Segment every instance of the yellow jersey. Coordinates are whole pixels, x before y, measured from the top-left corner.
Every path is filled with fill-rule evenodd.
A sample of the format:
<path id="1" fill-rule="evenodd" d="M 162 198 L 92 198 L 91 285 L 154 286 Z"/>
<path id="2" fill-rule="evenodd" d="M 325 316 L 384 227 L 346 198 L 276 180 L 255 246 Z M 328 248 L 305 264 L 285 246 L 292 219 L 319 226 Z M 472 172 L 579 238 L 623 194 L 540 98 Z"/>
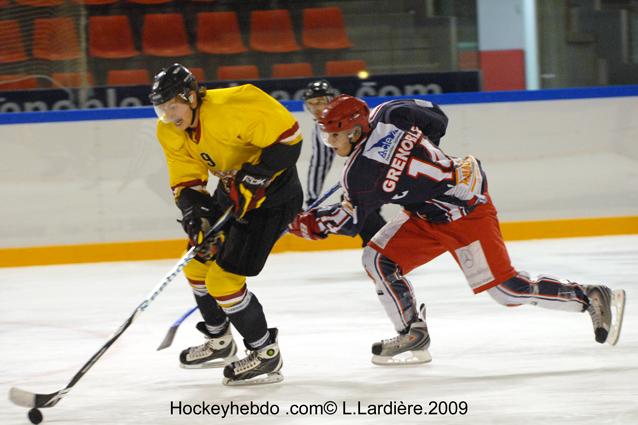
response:
<path id="1" fill-rule="evenodd" d="M 293 146 L 301 142 L 302 138 L 298 123 L 290 112 L 276 100 L 258 88 L 249 84 L 234 87 L 208 90 L 199 109 L 199 127 L 192 131 L 182 131 L 170 123 L 164 123 L 158 120 L 157 129 L 157 136 L 165 154 L 169 175 L 170 185 L 174 192 L 183 187 L 205 186 L 210 172 L 218 176 L 223 176 L 240 169 L 244 163 L 259 165 L 263 150 L 277 143 Z"/>

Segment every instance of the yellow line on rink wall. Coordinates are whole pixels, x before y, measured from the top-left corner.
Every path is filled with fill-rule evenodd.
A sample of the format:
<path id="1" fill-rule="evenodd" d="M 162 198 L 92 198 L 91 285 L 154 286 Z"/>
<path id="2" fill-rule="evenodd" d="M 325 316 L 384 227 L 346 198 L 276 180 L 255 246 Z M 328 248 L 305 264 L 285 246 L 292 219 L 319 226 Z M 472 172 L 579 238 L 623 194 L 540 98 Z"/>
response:
<path id="1" fill-rule="evenodd" d="M 0 267 L 11 267 L 58 264 L 169 259 L 177 259 L 183 253 L 186 246 L 186 240 L 160 240 L 154 241 L 108 243 L 15 248 L 0 248 Z M 505 240 L 520 240 L 554 238 L 598 236 L 629 234 L 638 234 L 638 215 L 627 217 L 613 217 L 511 222 L 500 223 Z M 331 234 L 327 239 L 316 241 L 309 241 L 287 234 L 278 241 L 273 252 L 314 251 L 361 248 L 361 241 L 359 237 L 353 238 Z"/>
<path id="2" fill-rule="evenodd" d="M 62 245 L 39 247 L 11 248 L 0 249 L 0 267 L 43 265 L 98 262 L 121 261 L 148 260 L 172 258 L 178 259 L 186 245 L 186 240 L 157 240 L 159 241 L 128 242 L 70 245 Z"/>
<path id="3" fill-rule="evenodd" d="M 572 219 L 565 219 L 534 221 L 507 222 L 501 223 L 501 229 L 505 240 L 521 240 L 538 239 L 599 236 L 630 234 L 638 234 L 638 216 L 620 217 L 584 218 Z"/>

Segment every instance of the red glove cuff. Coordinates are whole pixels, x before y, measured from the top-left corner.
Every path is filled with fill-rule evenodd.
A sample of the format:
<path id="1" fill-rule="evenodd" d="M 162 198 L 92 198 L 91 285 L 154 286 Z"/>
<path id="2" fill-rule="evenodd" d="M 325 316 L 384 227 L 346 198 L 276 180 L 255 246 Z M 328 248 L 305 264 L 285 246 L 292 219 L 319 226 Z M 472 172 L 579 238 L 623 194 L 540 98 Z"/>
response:
<path id="1" fill-rule="evenodd" d="M 315 215 L 313 211 L 309 211 L 298 214 L 290 224 L 289 227 L 289 232 L 299 237 L 311 240 L 325 239 L 327 236 L 320 228 Z"/>

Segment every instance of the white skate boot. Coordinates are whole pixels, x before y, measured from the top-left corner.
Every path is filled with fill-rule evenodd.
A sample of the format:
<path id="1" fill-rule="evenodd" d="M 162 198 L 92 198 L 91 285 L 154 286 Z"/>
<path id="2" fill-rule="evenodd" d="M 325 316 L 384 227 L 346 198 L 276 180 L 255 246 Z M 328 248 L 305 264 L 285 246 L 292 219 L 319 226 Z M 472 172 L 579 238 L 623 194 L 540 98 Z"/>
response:
<path id="1" fill-rule="evenodd" d="M 280 371 L 283 365 L 277 340 L 278 329 L 274 328 L 269 328 L 270 339 L 268 344 L 259 349 L 247 351 L 248 356 L 240 360 L 231 363 L 225 367 L 223 384 L 228 386 L 249 385 L 266 384 L 275 383 L 283 381 L 283 376 Z"/>
<path id="2" fill-rule="evenodd" d="M 614 346 L 618 341 L 622 325 L 625 302 L 625 290 L 612 290 L 605 286 L 599 285 L 592 285 L 583 287 L 590 303 L 587 310 L 591 317 L 594 329 L 596 341 L 602 344 L 606 342 Z"/>
<path id="3" fill-rule="evenodd" d="M 425 321 L 425 305 L 422 304 L 420 310 L 420 317 L 416 321 L 412 323 L 406 333 L 400 334 L 393 338 L 383 340 L 372 345 L 372 363 L 383 366 L 394 365 L 405 365 L 427 363 L 432 360 L 431 356 L 428 350 L 430 343 L 429 333 Z"/>
<path id="4" fill-rule="evenodd" d="M 180 363 L 181 367 L 189 369 L 204 368 L 215 368 L 222 367 L 238 359 L 235 355 L 237 351 L 237 347 L 235 343 L 229 325 L 223 335 L 215 337 L 207 331 L 204 321 L 197 324 L 197 329 L 205 335 L 208 340 L 203 344 L 183 350 L 180 355 Z"/>

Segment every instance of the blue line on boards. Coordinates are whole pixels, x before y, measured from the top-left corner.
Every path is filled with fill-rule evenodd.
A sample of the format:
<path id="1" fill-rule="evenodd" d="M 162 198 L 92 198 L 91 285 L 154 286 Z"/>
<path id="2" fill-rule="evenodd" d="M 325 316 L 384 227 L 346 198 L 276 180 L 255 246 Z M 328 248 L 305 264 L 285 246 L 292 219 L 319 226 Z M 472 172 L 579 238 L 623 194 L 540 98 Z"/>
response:
<path id="1" fill-rule="evenodd" d="M 371 107 L 392 99 L 403 98 L 419 98 L 432 101 L 441 105 L 487 103 L 564 100 L 575 99 L 609 98 L 638 96 L 638 85 L 628 85 L 624 86 L 615 86 L 580 88 L 552 89 L 525 91 L 479 92 L 452 93 L 390 97 L 383 97 L 365 98 Z M 156 117 L 151 106 L 146 107 L 112 108 L 31 112 L 5 113 L 0 113 L 0 125 L 61 122 L 90 121 L 128 119 L 143 119 Z M 292 112 L 303 112 L 303 101 L 282 101 L 282 103 Z"/>

